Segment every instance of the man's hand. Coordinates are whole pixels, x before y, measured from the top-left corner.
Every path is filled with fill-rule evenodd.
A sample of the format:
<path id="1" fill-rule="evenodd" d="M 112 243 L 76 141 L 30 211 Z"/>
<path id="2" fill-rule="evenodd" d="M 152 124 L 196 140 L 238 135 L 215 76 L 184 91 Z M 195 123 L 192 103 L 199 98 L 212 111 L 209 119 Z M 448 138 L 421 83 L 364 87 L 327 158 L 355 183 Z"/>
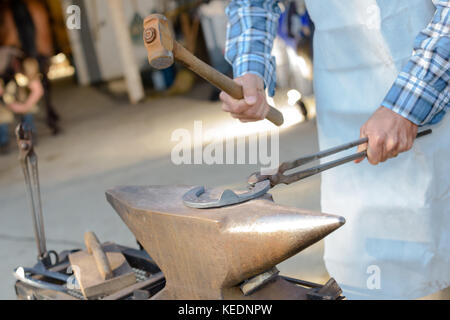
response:
<path id="1" fill-rule="evenodd" d="M 15 102 L 8 105 L 7 105 L 10 110 L 17 114 L 26 114 L 31 108 L 27 105 L 23 103 L 22 103 Z"/>
<path id="2" fill-rule="evenodd" d="M 385 161 L 390 158 L 396 157 L 399 153 L 408 151 L 412 146 L 418 130 L 418 126 L 405 118 L 385 107 L 380 107 L 360 129 L 360 138 L 368 137 L 368 144 L 363 144 L 358 147 L 358 153 L 367 149 L 367 157 L 369 162 L 374 165 Z M 359 163 L 364 159 L 359 159 L 354 162 Z"/>
<path id="3" fill-rule="evenodd" d="M 38 103 L 39 99 L 43 96 L 44 90 L 41 83 L 39 79 L 35 79 L 29 83 L 28 88 L 30 89 L 30 93 L 26 101 L 22 103 L 16 102 L 8 105 L 9 109 L 10 109 L 15 113 L 21 114 L 25 114 L 29 112 L 33 107 L 34 105 Z"/>
<path id="4" fill-rule="evenodd" d="M 238 119 L 242 122 L 247 122 L 264 120 L 269 110 L 269 106 L 266 100 L 264 89 L 264 82 L 259 76 L 252 74 L 246 74 L 233 80 L 243 87 L 244 99 L 236 100 L 224 92 L 221 92 L 220 97 L 221 101 L 223 102 L 222 107 L 223 110 L 230 113 L 232 117 Z"/>

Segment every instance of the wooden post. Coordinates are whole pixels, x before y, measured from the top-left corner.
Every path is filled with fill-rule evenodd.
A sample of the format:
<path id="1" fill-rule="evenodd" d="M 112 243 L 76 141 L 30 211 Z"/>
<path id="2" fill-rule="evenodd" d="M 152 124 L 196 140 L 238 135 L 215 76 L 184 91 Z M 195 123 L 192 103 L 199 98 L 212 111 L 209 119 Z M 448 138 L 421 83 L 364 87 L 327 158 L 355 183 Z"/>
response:
<path id="1" fill-rule="evenodd" d="M 128 90 L 128 95 L 131 103 L 136 103 L 144 98 L 144 91 L 142 81 L 133 51 L 133 47 L 124 13 L 124 5 L 123 0 L 109 0 L 107 1 L 112 20 L 117 44 L 123 67 Z"/>

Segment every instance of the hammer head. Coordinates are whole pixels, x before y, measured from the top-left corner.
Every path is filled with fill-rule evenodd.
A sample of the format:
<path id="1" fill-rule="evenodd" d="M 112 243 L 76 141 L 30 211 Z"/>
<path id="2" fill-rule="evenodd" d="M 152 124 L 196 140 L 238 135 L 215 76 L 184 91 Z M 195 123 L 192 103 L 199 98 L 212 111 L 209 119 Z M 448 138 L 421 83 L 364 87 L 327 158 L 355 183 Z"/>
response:
<path id="1" fill-rule="evenodd" d="M 151 66 L 157 69 L 164 69 L 169 67 L 174 63 L 173 48 L 173 42 L 174 40 L 166 17 L 159 14 L 152 14 L 144 19 L 144 28 L 143 39 L 148 52 L 148 59 Z"/>

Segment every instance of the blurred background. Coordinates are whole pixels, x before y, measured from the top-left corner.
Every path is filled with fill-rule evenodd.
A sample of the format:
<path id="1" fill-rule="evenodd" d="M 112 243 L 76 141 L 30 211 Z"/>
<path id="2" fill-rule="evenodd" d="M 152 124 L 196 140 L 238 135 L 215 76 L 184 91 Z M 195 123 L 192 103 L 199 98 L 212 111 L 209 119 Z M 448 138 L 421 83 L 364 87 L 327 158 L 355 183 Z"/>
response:
<path id="1" fill-rule="evenodd" d="M 249 174 L 257 170 L 260 165 L 174 165 L 169 157 L 176 142 L 171 141 L 172 131 L 181 128 L 193 131 L 194 121 L 203 121 L 203 131 L 211 130 L 229 138 L 248 137 L 272 129 L 273 125 L 266 120 L 249 124 L 242 124 L 220 110 L 219 91 L 178 64 L 164 70 L 155 70 L 149 66 L 142 38 L 142 21 L 150 13 L 162 13 L 168 18 L 178 41 L 189 50 L 221 72 L 232 75 L 231 66 L 223 59 L 227 20 L 224 11 L 228 1 L 90 0 L 1 0 L 0 17 L 1 73 L 0 133 L 0 299 L 15 299 L 12 270 L 19 265 L 32 266 L 37 258 L 31 218 L 14 133 L 17 123 L 22 122 L 33 128 L 33 138 L 39 159 L 41 190 L 48 248 L 56 251 L 83 247 L 83 233 L 88 230 L 94 230 L 101 240 L 136 247 L 134 237 L 106 201 L 103 191 L 116 185 L 197 184 L 213 186 L 242 186 Z M 289 160 L 318 151 L 316 131 L 314 96 L 312 86 L 312 51 L 311 40 L 314 30 L 303 1 L 286 1 L 279 23 L 278 36 L 273 51 L 277 61 L 277 93 L 272 102 L 284 114 L 285 122 L 280 131 L 280 161 Z M 318 243 L 279 266 L 282 274 L 324 284 L 328 277 L 322 261 L 322 243 Z M 271 192 L 279 204 L 320 211 L 320 176 L 315 176 L 291 186 L 279 186 Z"/>

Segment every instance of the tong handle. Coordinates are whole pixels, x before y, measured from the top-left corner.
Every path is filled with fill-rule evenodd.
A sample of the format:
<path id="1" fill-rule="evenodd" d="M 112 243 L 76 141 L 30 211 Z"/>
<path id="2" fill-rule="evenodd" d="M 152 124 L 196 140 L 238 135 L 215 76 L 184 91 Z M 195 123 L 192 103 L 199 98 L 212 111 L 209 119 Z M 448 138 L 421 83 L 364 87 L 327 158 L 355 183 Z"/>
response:
<path id="1" fill-rule="evenodd" d="M 316 166 L 303 170 L 287 175 L 282 174 L 286 171 L 298 167 L 307 163 L 339 152 L 369 142 L 367 137 L 322 151 L 312 155 L 300 158 L 291 162 L 284 162 L 279 167 L 277 173 L 270 175 L 261 175 L 257 172 L 249 177 L 248 183 L 252 185 L 257 182 L 269 179 L 272 187 L 278 184 L 289 184 L 311 176 L 324 171 L 357 159 L 363 158 L 367 156 L 367 150 L 338 159 Z M 426 129 L 417 134 L 416 139 L 432 133 L 432 129 Z"/>
<path id="2" fill-rule="evenodd" d="M 324 171 L 357 159 L 359 159 L 367 156 L 367 150 L 347 156 L 336 160 L 325 163 L 324 164 L 297 172 L 290 175 L 282 175 L 279 183 L 289 184 Z M 347 144 L 324 151 L 329 153 L 332 149 L 340 151 L 335 151 L 334 153 L 350 148 L 349 146 L 355 146 L 363 144 L 368 142 L 368 138 L 366 137 Z M 432 133 L 432 129 L 428 129 L 420 132 L 416 135 L 416 139 L 421 137 Z"/>
<path id="3" fill-rule="evenodd" d="M 417 133 L 416 138 L 416 139 L 421 137 L 432 133 L 432 129 L 428 129 L 421 131 Z M 356 143 L 356 145 L 358 145 L 369 142 L 367 136 L 366 138 L 362 138 L 352 143 Z"/>

